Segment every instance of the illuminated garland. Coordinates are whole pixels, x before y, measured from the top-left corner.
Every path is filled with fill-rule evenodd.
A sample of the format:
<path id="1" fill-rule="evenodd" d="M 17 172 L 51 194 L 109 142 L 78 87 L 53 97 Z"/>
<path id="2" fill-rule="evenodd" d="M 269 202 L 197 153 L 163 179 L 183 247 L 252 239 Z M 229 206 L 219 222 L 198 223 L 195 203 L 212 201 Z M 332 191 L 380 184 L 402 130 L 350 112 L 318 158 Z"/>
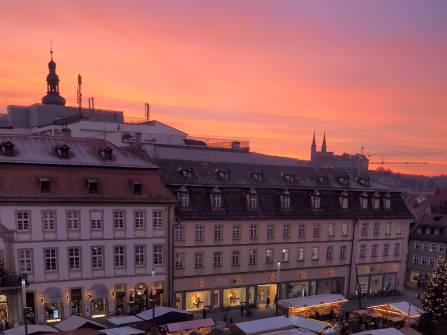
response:
<path id="1" fill-rule="evenodd" d="M 447 319 L 447 258 L 440 257 L 435 265 L 429 281 L 427 283 L 425 289 L 424 296 L 422 302 L 424 310 L 430 313 L 437 319 Z"/>

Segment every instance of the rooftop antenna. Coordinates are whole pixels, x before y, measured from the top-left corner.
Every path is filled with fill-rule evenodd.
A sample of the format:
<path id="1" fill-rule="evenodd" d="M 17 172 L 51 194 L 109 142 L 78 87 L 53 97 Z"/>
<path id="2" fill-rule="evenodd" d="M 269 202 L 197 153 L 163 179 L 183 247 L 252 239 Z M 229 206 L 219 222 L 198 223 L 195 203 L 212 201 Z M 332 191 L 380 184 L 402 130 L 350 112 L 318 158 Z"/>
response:
<path id="1" fill-rule="evenodd" d="M 52 44 L 53 46 L 53 42 L 51 39 L 50 44 L 50 54 L 51 62 L 53 59 L 53 51 Z"/>
<path id="2" fill-rule="evenodd" d="M 146 121 L 150 121 L 150 105 L 149 103 L 145 103 L 145 113 Z"/>
<path id="3" fill-rule="evenodd" d="M 94 111 L 95 107 L 94 109 L 94 97 L 89 97 L 89 101 L 88 99 L 89 105 L 89 110 Z"/>
<path id="4" fill-rule="evenodd" d="M 82 102 L 82 94 L 81 90 L 82 82 L 82 78 L 80 74 L 78 74 L 78 78 L 77 95 L 77 100 L 79 108 L 79 114 L 81 114 Z"/>

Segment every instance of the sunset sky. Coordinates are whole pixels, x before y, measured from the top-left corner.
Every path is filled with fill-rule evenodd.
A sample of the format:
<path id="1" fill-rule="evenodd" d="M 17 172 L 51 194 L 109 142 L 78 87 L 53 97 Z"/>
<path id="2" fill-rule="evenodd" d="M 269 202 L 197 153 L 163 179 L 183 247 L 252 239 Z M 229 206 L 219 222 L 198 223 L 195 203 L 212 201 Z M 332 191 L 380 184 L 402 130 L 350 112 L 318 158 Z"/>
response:
<path id="1" fill-rule="evenodd" d="M 253 151 L 308 159 L 312 133 L 316 130 L 318 146 L 326 130 L 329 151 L 357 153 L 365 146 L 367 152 L 399 152 L 421 154 L 383 158 L 389 161 L 428 161 L 427 165 L 384 165 L 397 171 L 430 174 L 447 173 L 447 0 L 351 0 L 191 1 L 132 1 L 96 0 L 56 1 L 0 1 L 0 41 L 0 112 L 5 112 L 8 104 L 30 104 L 38 102 L 45 93 L 49 45 L 52 40 L 62 94 L 70 105 L 76 105 L 76 79 L 78 73 L 82 73 L 84 97 L 95 96 L 95 107 L 123 110 L 127 116 L 144 117 L 144 102 L 150 102 L 152 117 L 182 130 L 193 136 L 249 139 Z M 381 157 L 371 157 L 373 162 Z"/>

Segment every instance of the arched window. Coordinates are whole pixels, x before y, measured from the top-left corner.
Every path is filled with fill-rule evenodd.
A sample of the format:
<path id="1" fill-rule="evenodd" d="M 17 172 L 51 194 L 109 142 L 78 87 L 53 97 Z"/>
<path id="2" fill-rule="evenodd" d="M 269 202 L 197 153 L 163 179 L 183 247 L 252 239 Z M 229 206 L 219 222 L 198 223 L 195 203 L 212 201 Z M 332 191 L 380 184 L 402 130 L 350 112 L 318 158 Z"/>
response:
<path id="1" fill-rule="evenodd" d="M 342 192 L 339 198 L 341 208 L 343 209 L 347 209 L 349 205 L 349 195 L 347 191 L 346 190 Z"/>
<path id="2" fill-rule="evenodd" d="M 280 196 L 280 204 L 282 209 L 290 209 L 291 207 L 291 197 L 289 192 L 288 189 L 284 189 L 283 193 Z"/>
<path id="3" fill-rule="evenodd" d="M 190 207 L 190 196 L 188 190 L 185 188 L 187 187 L 182 187 L 178 192 L 177 194 L 179 202 L 180 207 L 185 208 Z"/>
<path id="4" fill-rule="evenodd" d="M 368 205 L 368 194 L 366 192 L 362 192 L 359 199 L 360 201 L 360 207 L 363 209 L 367 209 Z"/>
<path id="5" fill-rule="evenodd" d="M 386 193 L 384 196 L 383 201 L 384 209 L 391 209 L 391 197 L 390 193 Z"/>
<path id="6" fill-rule="evenodd" d="M 212 191 L 210 195 L 211 197 L 211 207 L 214 208 L 221 208 L 222 206 L 222 195 L 220 190 L 216 187 L 212 190 Z"/>
<path id="7" fill-rule="evenodd" d="M 318 190 L 314 190 L 310 195 L 311 203 L 312 208 L 315 209 L 319 209 L 321 204 L 321 198 L 320 193 Z"/>
<path id="8" fill-rule="evenodd" d="M 247 207 L 250 209 L 254 209 L 258 207 L 258 197 L 255 189 L 253 188 L 252 188 L 247 195 Z"/>
<path id="9" fill-rule="evenodd" d="M 379 209 L 380 207 L 380 194 L 377 192 L 376 191 L 373 195 L 372 202 L 373 209 Z"/>

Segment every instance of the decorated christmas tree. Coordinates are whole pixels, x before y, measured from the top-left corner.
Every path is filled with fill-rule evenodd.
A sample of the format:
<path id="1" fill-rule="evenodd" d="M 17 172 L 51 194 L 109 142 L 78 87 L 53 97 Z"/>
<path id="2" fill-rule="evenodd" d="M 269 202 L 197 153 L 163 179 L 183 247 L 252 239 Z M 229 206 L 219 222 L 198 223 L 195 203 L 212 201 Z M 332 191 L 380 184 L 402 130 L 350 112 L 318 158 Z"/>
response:
<path id="1" fill-rule="evenodd" d="M 427 282 L 422 302 L 424 310 L 432 314 L 435 319 L 447 319 L 447 258 L 440 257 L 437 262 L 432 272 L 430 280 Z"/>

